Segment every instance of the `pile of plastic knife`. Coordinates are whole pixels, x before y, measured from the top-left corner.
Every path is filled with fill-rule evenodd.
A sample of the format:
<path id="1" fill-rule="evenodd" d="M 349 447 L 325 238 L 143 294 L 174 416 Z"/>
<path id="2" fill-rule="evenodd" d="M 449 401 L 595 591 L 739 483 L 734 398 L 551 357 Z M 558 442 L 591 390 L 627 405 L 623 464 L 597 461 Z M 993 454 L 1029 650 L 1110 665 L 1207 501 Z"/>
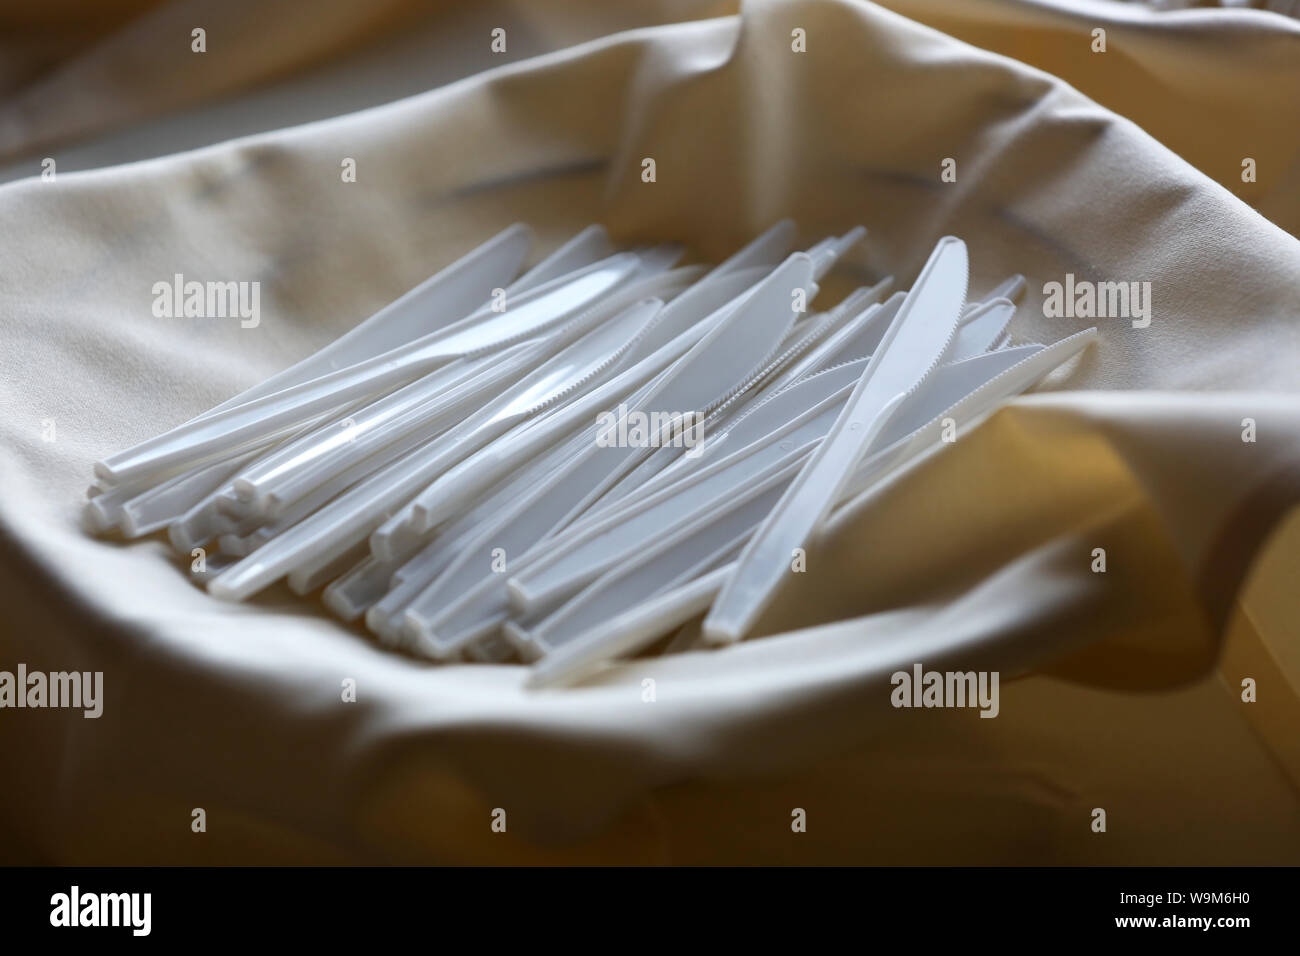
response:
<path id="1" fill-rule="evenodd" d="M 841 507 L 952 437 L 1032 385 L 1088 345 L 1093 329 L 1049 345 L 1010 342 L 1006 330 L 1025 281 L 1012 275 L 982 301 L 967 304 L 967 246 L 955 237 L 941 239 L 910 290 L 893 292 L 891 278 L 853 292 L 824 312 L 811 309 L 820 281 L 866 232 L 860 228 L 791 253 L 796 229 L 783 221 L 716 267 L 677 266 L 683 250 L 671 243 L 615 252 L 603 228 L 591 226 L 521 275 L 532 239 L 528 228 L 513 225 L 305 360 L 198 417 L 97 463 L 85 516 L 95 532 L 133 537 L 164 530 L 197 581 L 218 599 L 243 600 L 283 579 L 300 595 L 319 592 L 328 610 L 346 621 L 361 621 L 384 643 L 433 660 L 528 661 L 532 685 L 567 682 L 676 633 L 670 648 L 726 645 L 750 633 L 822 525 Z"/>

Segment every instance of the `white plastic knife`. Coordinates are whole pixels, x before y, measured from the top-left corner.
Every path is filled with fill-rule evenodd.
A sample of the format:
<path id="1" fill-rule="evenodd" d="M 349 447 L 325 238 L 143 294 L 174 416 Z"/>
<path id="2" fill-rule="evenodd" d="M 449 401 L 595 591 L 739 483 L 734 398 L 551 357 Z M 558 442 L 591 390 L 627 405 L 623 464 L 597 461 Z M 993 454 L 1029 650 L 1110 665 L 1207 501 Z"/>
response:
<path id="1" fill-rule="evenodd" d="M 965 302 L 969 273 L 966 245 L 951 235 L 940 240 L 900 308 L 837 421 L 742 553 L 735 571 L 722 590 L 704 622 L 704 636 L 715 644 L 738 640 L 748 632 L 771 601 L 789 570 L 795 550 L 805 547 L 810 536 L 835 503 L 858 462 L 906 396 L 919 386 L 938 364 L 955 333 Z"/>

